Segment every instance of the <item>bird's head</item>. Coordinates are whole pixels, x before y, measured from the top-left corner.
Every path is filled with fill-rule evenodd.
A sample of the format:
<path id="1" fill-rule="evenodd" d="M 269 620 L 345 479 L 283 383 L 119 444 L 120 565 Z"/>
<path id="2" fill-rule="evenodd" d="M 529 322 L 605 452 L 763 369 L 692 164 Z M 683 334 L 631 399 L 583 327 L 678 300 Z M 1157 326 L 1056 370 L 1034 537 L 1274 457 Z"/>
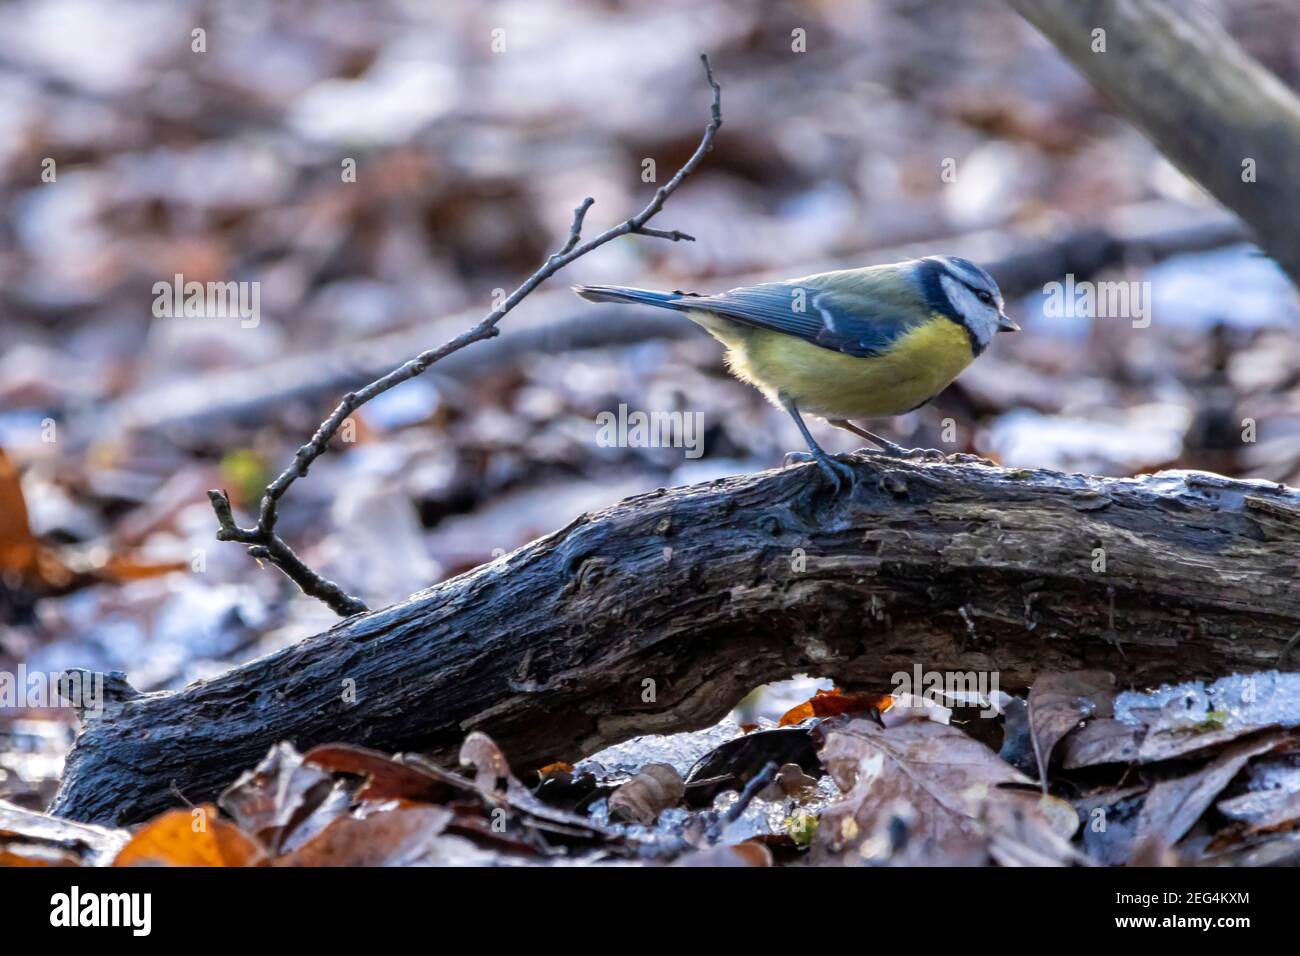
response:
<path id="1" fill-rule="evenodd" d="M 959 319 L 982 350 L 998 331 L 1019 331 L 1019 326 L 1006 315 L 1003 297 L 994 279 L 983 269 L 966 259 L 954 256 L 933 256 L 918 261 L 926 274 L 923 278 L 923 283 L 934 297 L 942 296 L 942 303 L 947 305 L 946 313 Z"/>

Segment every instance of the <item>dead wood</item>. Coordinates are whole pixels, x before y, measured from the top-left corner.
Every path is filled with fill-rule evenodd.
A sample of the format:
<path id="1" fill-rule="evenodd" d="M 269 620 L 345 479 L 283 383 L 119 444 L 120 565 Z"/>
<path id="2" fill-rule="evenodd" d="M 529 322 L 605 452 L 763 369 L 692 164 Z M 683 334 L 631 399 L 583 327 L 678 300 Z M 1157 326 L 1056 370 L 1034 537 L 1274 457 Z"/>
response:
<path id="1" fill-rule="evenodd" d="M 468 731 L 490 732 L 520 775 L 555 759 L 571 760 L 632 736 L 708 727 L 760 683 L 802 673 L 831 677 L 842 685 L 888 688 L 892 674 L 913 669 L 995 671 L 1004 690 L 1024 686 L 1043 671 L 1100 668 L 1116 672 L 1121 687 L 1276 666 L 1279 651 L 1300 627 L 1295 581 L 1300 553 L 1300 492 L 1270 484 L 1234 481 L 1204 473 L 1164 473 L 1139 479 L 1106 479 L 960 463 L 913 463 L 873 457 L 855 459 L 859 477 L 851 495 L 832 500 L 812 465 L 640 495 L 386 609 L 360 615 L 290 647 L 183 690 L 124 700 L 85 725 L 70 756 L 53 812 L 90 823 L 139 821 L 177 801 L 208 799 L 283 739 L 303 750 L 323 742 L 349 742 L 389 750 L 420 750 L 450 762 Z"/>

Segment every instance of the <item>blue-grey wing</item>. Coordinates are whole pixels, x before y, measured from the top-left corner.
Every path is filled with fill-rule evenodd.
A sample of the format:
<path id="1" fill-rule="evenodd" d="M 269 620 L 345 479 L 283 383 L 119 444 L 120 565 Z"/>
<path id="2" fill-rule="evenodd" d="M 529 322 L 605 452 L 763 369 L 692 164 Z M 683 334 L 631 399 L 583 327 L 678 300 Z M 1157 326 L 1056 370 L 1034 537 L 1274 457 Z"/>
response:
<path id="1" fill-rule="evenodd" d="M 794 336 L 831 350 L 862 357 L 880 355 L 899 337 L 929 317 L 925 310 L 905 310 L 896 302 L 875 303 L 863 295 L 822 289 L 792 282 L 780 282 L 735 289 L 719 295 L 695 297 L 680 301 L 681 306 L 709 311 L 750 326 Z"/>

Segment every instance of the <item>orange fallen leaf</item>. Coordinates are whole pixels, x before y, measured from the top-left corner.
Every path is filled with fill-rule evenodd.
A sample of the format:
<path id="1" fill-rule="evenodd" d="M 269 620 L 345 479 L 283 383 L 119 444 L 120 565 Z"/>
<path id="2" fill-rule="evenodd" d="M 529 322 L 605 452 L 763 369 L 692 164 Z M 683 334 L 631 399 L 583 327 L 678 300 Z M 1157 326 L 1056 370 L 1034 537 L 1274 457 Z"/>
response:
<path id="1" fill-rule="evenodd" d="M 95 575 L 103 580 L 115 583 L 120 583 L 151 578 L 175 571 L 187 570 L 190 566 L 185 561 L 162 562 L 147 562 L 127 554 L 110 555 L 102 565 L 94 570 Z"/>
<path id="2" fill-rule="evenodd" d="M 574 769 L 573 765 L 562 761 L 549 764 L 539 769 L 536 773 L 541 780 L 545 780 L 550 777 L 565 774 L 571 774 Z"/>
<path id="3" fill-rule="evenodd" d="M 266 853 L 259 843 L 231 824 L 218 818 L 216 806 L 206 804 L 190 809 L 169 810 L 145 824 L 119 852 L 112 865 L 118 867 L 143 865 L 233 867 L 256 866 L 266 863 Z"/>
<path id="4" fill-rule="evenodd" d="M 786 712 L 779 720 L 778 726 L 786 726 L 796 724 L 813 717 L 827 717 L 850 713 L 861 713 L 873 711 L 884 714 L 892 705 L 893 701 L 892 695 L 864 693 L 845 694 L 837 689 L 830 690 L 818 690 L 812 698 Z"/>
<path id="5" fill-rule="evenodd" d="M 28 512 L 18 470 L 6 453 L 0 448 L 0 577 L 15 576 L 21 584 L 38 595 L 64 592 L 99 582 L 121 583 L 148 578 L 188 568 L 186 561 L 148 562 L 128 554 L 110 554 L 106 557 L 91 557 L 103 548 L 92 548 L 79 554 L 69 551 L 66 559 L 60 552 L 41 543 L 31 532 Z"/>
<path id="6" fill-rule="evenodd" d="M 63 587 L 72 579 L 72 573 L 53 551 L 42 546 L 30 530 L 28 511 L 22 489 L 18 470 L 6 453 L 0 448 L 0 575 L 6 576 L 15 575 L 25 585 L 35 591 Z"/>
<path id="7" fill-rule="evenodd" d="M 4 451 L 0 448 L 0 570 L 26 575 L 35 567 L 38 544 L 29 529 L 28 513 L 17 469 Z"/>

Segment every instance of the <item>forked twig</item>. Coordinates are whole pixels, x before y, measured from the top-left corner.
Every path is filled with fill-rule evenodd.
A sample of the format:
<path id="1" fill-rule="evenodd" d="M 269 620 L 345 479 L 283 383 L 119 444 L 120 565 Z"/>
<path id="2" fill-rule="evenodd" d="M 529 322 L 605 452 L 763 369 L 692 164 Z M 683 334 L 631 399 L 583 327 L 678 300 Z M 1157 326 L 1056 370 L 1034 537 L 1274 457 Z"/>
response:
<path id="1" fill-rule="evenodd" d="M 368 611 L 366 604 L 308 567 L 276 532 L 279 503 L 294 481 L 306 475 L 311 464 L 327 450 L 328 444 L 350 415 L 373 398 L 426 371 L 431 365 L 473 343 L 499 335 L 498 323 L 539 285 L 572 262 L 622 235 L 636 234 L 673 241 L 693 241 L 693 237 L 678 230 L 660 230 L 647 225 L 711 149 L 722 122 L 719 85 L 714 78 L 707 55 L 701 57 L 712 96 L 711 118 L 695 151 L 667 183 L 660 187 L 646 206 L 637 214 L 587 241 L 580 241 L 584 218 L 595 200 L 588 196 L 577 206 L 566 243 L 478 324 L 440 346 L 420 354 L 361 389 L 347 394 L 309 440 L 296 451 L 293 462 L 267 486 L 262 499 L 257 524 L 241 528 L 234 519 L 228 494 L 220 489 L 207 492 L 220 524 L 217 539 L 247 544 L 250 555 L 273 563 L 305 593 L 326 603 L 342 617 Z"/>

